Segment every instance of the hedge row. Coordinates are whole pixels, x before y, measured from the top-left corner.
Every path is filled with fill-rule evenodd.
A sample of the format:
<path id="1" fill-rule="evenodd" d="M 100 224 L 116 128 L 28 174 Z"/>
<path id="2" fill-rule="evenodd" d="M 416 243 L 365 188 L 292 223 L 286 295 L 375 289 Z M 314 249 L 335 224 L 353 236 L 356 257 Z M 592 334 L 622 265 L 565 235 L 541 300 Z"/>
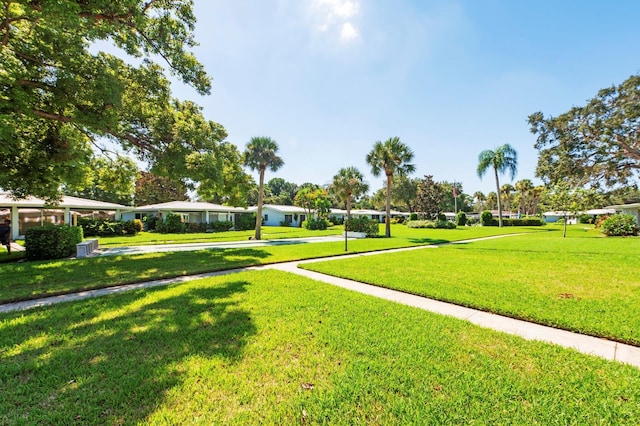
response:
<path id="1" fill-rule="evenodd" d="M 48 225 L 43 227 L 37 227 L 29 228 L 25 235 L 25 257 L 29 260 L 39 260 L 58 259 L 68 257 L 76 252 L 76 244 L 82 242 L 83 238 L 83 229 L 78 226 L 60 225 L 62 226 Z"/>

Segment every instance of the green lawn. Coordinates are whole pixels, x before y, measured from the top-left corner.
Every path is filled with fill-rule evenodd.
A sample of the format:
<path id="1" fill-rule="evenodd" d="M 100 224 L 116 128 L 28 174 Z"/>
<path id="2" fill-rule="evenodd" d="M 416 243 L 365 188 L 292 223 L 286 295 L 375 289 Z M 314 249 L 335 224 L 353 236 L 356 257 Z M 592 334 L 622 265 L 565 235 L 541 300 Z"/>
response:
<path id="1" fill-rule="evenodd" d="M 409 424 L 638 424 L 640 420 L 640 369 L 584 355 L 566 349 L 482 329 L 461 321 L 351 292 L 278 271 L 261 271 L 230 275 L 162 288 L 143 290 L 0 316 L 0 424 L 85 424 L 108 425 L 131 424 L 377 424 L 384 425 Z"/>
<path id="2" fill-rule="evenodd" d="M 640 238 L 603 238 L 596 232 L 579 227 L 571 227 L 568 239 L 561 238 L 560 232 L 547 232 L 441 247 L 436 250 L 426 250 L 307 264 L 304 268 L 365 282 L 527 320 L 638 345 L 640 340 Z"/>
<path id="3" fill-rule="evenodd" d="M 86 258 L 82 259 L 14 263 L 0 265 L 0 303 L 10 302 L 128 283 L 248 266 L 345 254 L 343 241 L 330 243 L 298 244 L 274 247 L 238 248 L 207 250 L 191 252 L 159 253 L 140 255 Z M 450 230 L 408 229 L 401 225 L 392 227 L 395 237 L 390 239 L 382 238 L 367 239 L 349 242 L 347 253 L 353 253 L 467 239 L 515 231 L 508 229 L 473 227 Z M 516 232 L 540 232 L 540 228 L 520 229 Z"/>

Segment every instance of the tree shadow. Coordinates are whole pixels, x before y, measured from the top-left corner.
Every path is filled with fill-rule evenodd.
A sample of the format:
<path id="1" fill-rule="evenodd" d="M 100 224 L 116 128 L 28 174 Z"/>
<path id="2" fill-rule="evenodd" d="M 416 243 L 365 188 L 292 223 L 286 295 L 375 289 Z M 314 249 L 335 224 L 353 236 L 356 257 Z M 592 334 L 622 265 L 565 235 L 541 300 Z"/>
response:
<path id="1" fill-rule="evenodd" d="M 242 293 L 246 292 L 247 282 L 236 280 L 217 285 L 183 285 L 165 289 L 150 289 L 66 305 L 63 309 L 49 308 L 29 315 L 27 320 L 20 321 L 21 313 L 6 316 L 0 341 L 3 361 L 0 365 L 0 391 L 3 395 L 0 407 L 0 423 L 10 423 L 22 418 L 27 423 L 65 424 L 70 423 L 109 424 L 142 422 L 165 400 L 169 391 L 182 383 L 190 359 L 219 359 L 228 364 L 241 361 L 247 341 L 257 332 L 249 311 L 242 307 Z"/>
<path id="2" fill-rule="evenodd" d="M 452 241 L 448 240 L 442 239 L 422 238 L 411 238 L 407 239 L 412 243 L 414 244 L 425 245 L 439 245 L 449 243 Z"/>

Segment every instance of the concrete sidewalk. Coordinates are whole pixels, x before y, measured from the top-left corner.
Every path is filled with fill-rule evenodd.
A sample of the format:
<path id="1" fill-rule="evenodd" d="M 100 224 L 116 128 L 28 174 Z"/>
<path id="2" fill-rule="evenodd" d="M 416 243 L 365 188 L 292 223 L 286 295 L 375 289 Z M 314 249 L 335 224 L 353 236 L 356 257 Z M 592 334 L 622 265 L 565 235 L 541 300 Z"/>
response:
<path id="1" fill-rule="evenodd" d="M 266 240 L 251 240 L 220 242 L 173 244 L 149 245 L 132 246 L 108 248 L 101 247 L 98 251 L 94 252 L 92 256 L 106 256 L 129 255 L 164 252 L 193 251 L 211 249 L 246 248 L 287 245 L 300 244 L 307 244 L 344 241 L 344 237 L 335 235 L 330 236 L 310 237 Z"/>
<path id="2" fill-rule="evenodd" d="M 274 269 L 292 273 L 371 296 L 414 307 L 438 314 L 454 317 L 486 328 L 519 336 L 528 340 L 537 340 L 573 349 L 579 352 L 625 363 L 640 368 L 640 347 L 625 344 L 536 324 L 486 312 L 384 288 L 301 269 L 297 265 L 353 257 L 378 255 L 386 253 L 433 248 L 438 246 L 418 246 L 413 247 L 335 257 L 251 267 L 138 283 L 28 301 L 0 305 L 0 313 L 39 307 L 68 301 L 72 301 L 133 290 L 186 282 L 198 279 L 237 273 L 244 271 Z M 467 242 L 461 240 L 458 244 Z"/>

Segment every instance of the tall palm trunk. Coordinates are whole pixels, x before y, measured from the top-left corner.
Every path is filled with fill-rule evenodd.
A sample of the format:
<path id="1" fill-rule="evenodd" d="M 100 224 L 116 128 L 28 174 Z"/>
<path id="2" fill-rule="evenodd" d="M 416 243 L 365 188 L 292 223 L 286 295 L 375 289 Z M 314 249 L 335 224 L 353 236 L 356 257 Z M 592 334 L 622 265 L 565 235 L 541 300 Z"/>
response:
<path id="1" fill-rule="evenodd" d="M 256 241 L 261 239 L 262 213 L 263 196 L 264 186 L 264 176 L 266 167 L 260 167 L 259 180 L 258 205 L 256 221 L 255 237 Z"/>
<path id="2" fill-rule="evenodd" d="M 497 192 L 496 191 L 497 196 L 497 200 L 499 217 L 499 228 L 503 227 L 502 216 L 502 205 L 501 201 L 499 180 L 497 167 L 496 169 L 494 166 L 494 171 L 496 184 Z"/>
<path id="3" fill-rule="evenodd" d="M 392 174 L 387 174 L 386 200 L 386 206 L 385 229 L 385 234 L 386 238 L 390 238 L 391 235 L 390 230 L 390 212 L 391 192 L 392 178 Z"/>

